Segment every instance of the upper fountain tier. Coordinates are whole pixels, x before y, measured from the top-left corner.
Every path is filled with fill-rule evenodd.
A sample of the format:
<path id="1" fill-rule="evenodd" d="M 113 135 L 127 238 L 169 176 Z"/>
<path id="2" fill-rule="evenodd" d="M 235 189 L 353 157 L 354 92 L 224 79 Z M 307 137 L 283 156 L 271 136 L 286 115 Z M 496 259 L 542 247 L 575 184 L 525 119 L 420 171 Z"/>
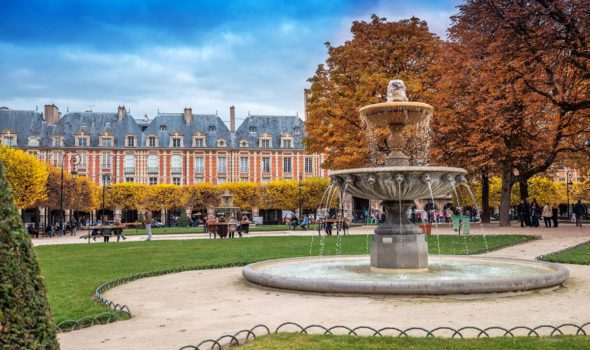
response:
<path id="1" fill-rule="evenodd" d="M 392 166 L 405 166 L 409 165 L 408 157 L 403 153 L 406 143 L 405 138 L 402 133 L 405 126 L 412 125 L 422 122 L 431 116 L 433 112 L 433 107 L 425 103 L 417 102 L 409 102 L 406 94 L 405 85 L 402 80 L 391 80 L 388 85 L 387 94 L 387 102 L 368 105 L 360 109 L 361 116 L 365 118 L 370 132 L 379 127 L 388 127 L 390 134 L 388 141 L 388 145 L 391 150 L 385 161 L 385 165 Z"/>

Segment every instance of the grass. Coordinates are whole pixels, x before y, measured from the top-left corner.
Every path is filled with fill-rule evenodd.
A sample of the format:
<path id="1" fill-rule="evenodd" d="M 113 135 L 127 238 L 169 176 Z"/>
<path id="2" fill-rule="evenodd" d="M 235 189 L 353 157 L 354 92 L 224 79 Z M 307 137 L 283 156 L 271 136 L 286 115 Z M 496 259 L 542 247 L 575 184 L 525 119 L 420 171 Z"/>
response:
<path id="1" fill-rule="evenodd" d="M 106 311 L 105 307 L 96 303 L 92 299 L 93 292 L 101 284 L 110 280 L 141 272 L 170 269 L 185 266 L 195 267 L 218 264 L 243 264 L 270 259 L 310 255 L 310 237 L 290 236 L 288 237 L 256 237 L 244 239 L 131 242 L 123 244 L 79 244 L 40 246 L 35 248 L 46 282 L 49 300 L 56 323 L 69 319 L 76 319 Z M 465 238 L 457 236 L 441 236 L 439 240 L 441 254 L 465 254 L 465 243 L 471 252 L 485 250 L 485 244 L 482 236 L 469 236 Z M 342 254 L 367 254 L 367 236 L 363 235 L 342 236 Z M 487 244 L 493 249 L 533 239 L 533 237 L 524 235 L 487 236 Z M 325 237 L 325 255 L 336 255 L 336 237 Z M 438 253 L 437 237 L 430 236 L 428 240 L 430 253 Z M 316 236 L 312 250 L 312 255 L 319 255 L 319 241 Z"/>
<path id="2" fill-rule="evenodd" d="M 590 241 L 577 247 L 569 250 L 554 253 L 543 256 L 540 260 L 551 262 L 573 264 L 590 265 Z"/>
<path id="3" fill-rule="evenodd" d="M 502 337 L 471 339 L 424 338 L 412 337 L 376 337 L 317 335 L 309 335 L 285 333 L 280 333 L 258 338 L 238 348 L 248 350 L 270 349 L 309 350 L 334 350 L 363 349 L 374 350 L 407 349 L 419 350 L 424 349 L 449 350 L 469 349 L 534 350 L 538 349 L 553 350 L 565 349 L 572 350 L 590 349 L 590 337 L 584 336 L 523 337 Z"/>

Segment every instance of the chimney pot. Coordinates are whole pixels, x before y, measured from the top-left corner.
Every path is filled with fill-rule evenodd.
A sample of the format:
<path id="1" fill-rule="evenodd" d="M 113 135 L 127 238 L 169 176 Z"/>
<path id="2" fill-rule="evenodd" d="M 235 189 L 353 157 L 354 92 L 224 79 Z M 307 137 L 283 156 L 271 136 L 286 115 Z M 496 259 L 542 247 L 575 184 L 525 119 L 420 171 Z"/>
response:
<path id="1" fill-rule="evenodd" d="M 44 120 L 49 124 L 55 124 L 59 121 L 61 114 L 58 107 L 54 104 L 48 105 L 50 104 L 46 104 L 45 106 L 44 104 Z"/>
<path id="2" fill-rule="evenodd" d="M 233 106 L 230 106 L 230 130 L 233 134 L 235 131 L 235 119 L 236 121 L 235 114 L 235 106 L 231 105 Z"/>
<path id="3" fill-rule="evenodd" d="M 184 120 L 185 124 L 189 124 L 192 123 L 192 108 L 189 107 L 184 109 Z"/>
<path id="4" fill-rule="evenodd" d="M 122 122 L 124 119 L 126 114 L 126 110 L 124 105 L 120 105 L 118 108 L 118 116 L 119 122 Z"/>

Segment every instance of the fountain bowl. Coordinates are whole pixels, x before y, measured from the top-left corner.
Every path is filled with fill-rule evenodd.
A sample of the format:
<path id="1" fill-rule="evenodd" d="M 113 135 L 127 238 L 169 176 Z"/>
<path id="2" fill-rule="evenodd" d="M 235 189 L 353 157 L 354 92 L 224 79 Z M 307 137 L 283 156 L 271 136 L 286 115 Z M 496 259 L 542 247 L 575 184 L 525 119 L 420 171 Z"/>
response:
<path id="1" fill-rule="evenodd" d="M 429 115 L 433 114 L 433 107 L 426 103 L 418 102 L 399 101 L 397 102 L 386 102 L 368 105 L 361 108 L 360 111 L 361 116 L 365 117 L 369 123 L 374 127 L 386 127 L 391 124 L 400 125 L 411 125 L 416 124 L 424 120 Z"/>
<path id="2" fill-rule="evenodd" d="M 454 185 L 465 181 L 463 176 L 468 173 L 463 169 L 451 167 L 411 166 L 388 166 L 386 167 L 360 168 L 335 171 L 330 173 L 333 183 L 341 188 L 346 188 L 346 193 L 360 198 L 386 201 L 399 200 L 406 201 L 443 196 L 453 191 Z M 432 190 L 430 193 L 429 183 Z"/>
<path id="3" fill-rule="evenodd" d="M 245 279 L 255 284 L 267 287 L 306 292 L 359 294 L 368 295 L 450 295 L 503 293 L 531 291 L 559 286 L 565 282 L 569 276 L 569 271 L 561 265 L 552 263 L 514 259 L 467 256 L 433 256 L 426 272 L 395 271 L 391 272 L 376 272 L 370 269 L 368 256 L 343 256 L 309 257 L 272 260 L 251 264 L 243 268 L 242 273 Z"/>

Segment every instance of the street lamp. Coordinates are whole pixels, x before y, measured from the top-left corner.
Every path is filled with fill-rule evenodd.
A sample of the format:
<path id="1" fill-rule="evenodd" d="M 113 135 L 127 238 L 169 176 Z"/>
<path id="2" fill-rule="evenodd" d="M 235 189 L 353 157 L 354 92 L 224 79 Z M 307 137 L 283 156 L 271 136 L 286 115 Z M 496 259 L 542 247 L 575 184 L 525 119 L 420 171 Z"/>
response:
<path id="1" fill-rule="evenodd" d="M 110 186 L 111 182 L 112 179 L 111 174 L 107 173 L 102 175 L 102 207 L 101 216 L 104 217 L 105 215 L 105 192 L 106 188 Z"/>
<path id="2" fill-rule="evenodd" d="M 570 206 L 569 193 L 569 189 L 570 185 L 573 185 L 572 181 L 571 181 L 573 177 L 573 174 L 571 170 L 567 170 L 566 175 L 566 186 L 567 206 L 567 216 L 569 219 L 570 215 Z"/>
<path id="3" fill-rule="evenodd" d="M 70 155 L 71 173 L 74 180 L 76 179 L 77 173 L 76 166 L 79 164 L 81 159 L 80 154 L 74 151 L 67 151 L 62 155 L 61 170 L 60 205 L 60 229 L 63 235 L 64 233 L 64 208 L 63 210 L 64 202 L 64 170 L 65 160 L 69 154 Z"/>

